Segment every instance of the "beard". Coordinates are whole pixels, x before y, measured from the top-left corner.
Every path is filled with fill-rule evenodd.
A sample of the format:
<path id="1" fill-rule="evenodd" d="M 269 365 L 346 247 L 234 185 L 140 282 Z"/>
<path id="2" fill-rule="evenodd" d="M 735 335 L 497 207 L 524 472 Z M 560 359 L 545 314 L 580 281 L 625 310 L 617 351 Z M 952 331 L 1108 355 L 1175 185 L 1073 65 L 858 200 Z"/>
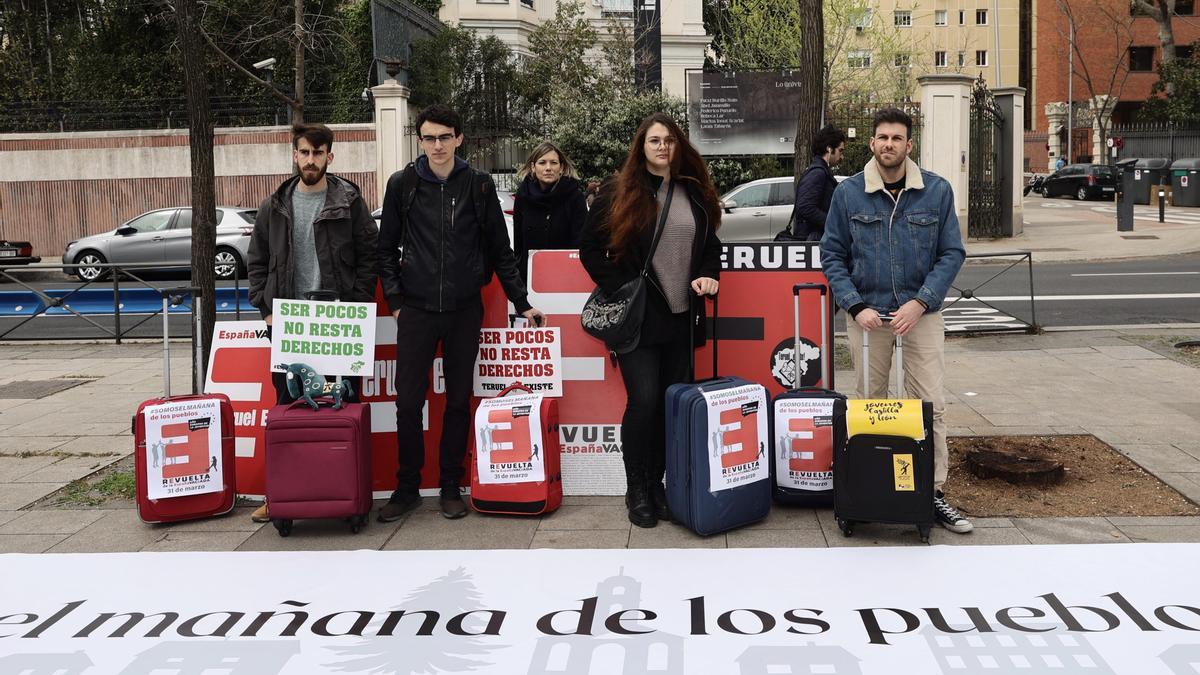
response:
<path id="1" fill-rule="evenodd" d="M 881 167 L 889 169 L 904 165 L 907 154 L 899 151 L 890 157 L 882 155 L 882 153 L 877 152 L 873 154 L 876 161 Z"/>
<path id="2" fill-rule="evenodd" d="M 306 186 L 312 186 L 320 182 L 326 174 L 327 167 L 321 167 L 317 169 L 310 169 L 306 171 L 296 164 L 297 172 Z"/>

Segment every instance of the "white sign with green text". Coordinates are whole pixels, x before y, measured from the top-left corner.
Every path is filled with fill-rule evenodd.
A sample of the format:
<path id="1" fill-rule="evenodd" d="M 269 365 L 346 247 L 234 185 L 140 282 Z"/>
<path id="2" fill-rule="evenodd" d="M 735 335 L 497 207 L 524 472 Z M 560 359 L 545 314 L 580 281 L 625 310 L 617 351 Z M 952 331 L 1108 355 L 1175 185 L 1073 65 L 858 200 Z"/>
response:
<path id="1" fill-rule="evenodd" d="M 358 375 L 370 372 L 369 365 L 374 363 L 376 308 L 375 303 L 308 301 L 280 299 L 273 300 L 271 362 L 271 370 L 278 372 L 284 372 L 289 364 L 302 363 L 309 365 L 322 375 Z"/>

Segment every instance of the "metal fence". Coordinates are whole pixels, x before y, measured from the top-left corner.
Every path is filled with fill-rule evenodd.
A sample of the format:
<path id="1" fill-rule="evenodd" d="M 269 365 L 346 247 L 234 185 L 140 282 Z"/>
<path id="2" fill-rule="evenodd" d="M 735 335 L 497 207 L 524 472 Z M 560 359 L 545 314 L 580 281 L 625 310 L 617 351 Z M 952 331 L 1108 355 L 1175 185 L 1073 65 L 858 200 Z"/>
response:
<path id="1" fill-rule="evenodd" d="M 1115 126 L 1109 131 L 1109 137 L 1121 137 L 1124 141 L 1124 146 L 1120 152 L 1120 157 L 1155 158 L 1166 158 L 1172 160 L 1183 158 L 1200 158 L 1200 127 L 1181 128 L 1171 123 L 1144 123 Z"/>
<path id="2" fill-rule="evenodd" d="M 186 100 L 182 98 L 161 98 L 163 99 L 25 101 L 0 103 L 0 133 L 88 131 L 139 129 L 170 129 L 187 127 L 188 118 Z M 216 126 L 267 126 L 288 123 L 290 116 L 289 109 L 265 93 L 257 98 L 219 96 L 210 98 L 211 116 Z M 305 119 L 316 121 L 345 123 L 373 121 L 373 105 L 358 97 L 348 97 L 333 93 L 310 93 L 305 96 Z"/>
<path id="3" fill-rule="evenodd" d="M 840 105 L 826 112 L 825 123 L 834 125 L 847 134 L 845 158 L 842 165 L 843 173 L 857 174 L 871 157 L 868 143 L 873 131 L 872 120 L 877 110 L 886 107 L 896 107 L 908 113 L 913 118 L 913 150 L 911 156 L 915 159 L 920 156 L 920 142 L 922 134 L 923 120 L 920 103 L 909 101 L 890 103 L 882 103 L 866 101 L 855 101 Z"/>

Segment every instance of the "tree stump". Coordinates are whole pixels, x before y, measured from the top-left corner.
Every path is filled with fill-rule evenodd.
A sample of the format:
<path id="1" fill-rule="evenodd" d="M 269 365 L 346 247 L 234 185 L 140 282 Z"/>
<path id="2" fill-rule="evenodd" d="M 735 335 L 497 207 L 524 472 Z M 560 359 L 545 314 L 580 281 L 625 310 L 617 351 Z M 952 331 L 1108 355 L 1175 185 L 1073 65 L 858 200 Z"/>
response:
<path id="1" fill-rule="evenodd" d="M 972 475 L 983 479 L 998 478 L 1015 485 L 1028 485 L 1046 487 L 1060 483 L 1066 473 L 1062 463 L 1052 460 L 1034 457 L 1027 457 L 996 451 L 975 449 L 967 452 L 965 459 L 966 466 Z"/>

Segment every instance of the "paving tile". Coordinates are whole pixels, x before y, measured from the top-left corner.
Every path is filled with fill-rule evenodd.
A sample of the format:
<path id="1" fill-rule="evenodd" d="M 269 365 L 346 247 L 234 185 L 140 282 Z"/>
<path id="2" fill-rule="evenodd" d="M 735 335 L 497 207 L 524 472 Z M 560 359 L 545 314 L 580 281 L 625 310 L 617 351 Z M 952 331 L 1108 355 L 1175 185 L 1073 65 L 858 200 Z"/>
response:
<path id="1" fill-rule="evenodd" d="M 251 522 L 250 515 L 258 506 L 247 506 L 243 507 L 235 507 L 231 512 L 219 516 L 162 525 L 171 531 L 180 532 L 255 532 L 262 528 L 265 524 Z"/>
<path id="2" fill-rule="evenodd" d="M 1200 504 L 1200 474 L 1192 473 L 1162 473 L 1155 476 L 1161 480 L 1169 486 L 1177 491 L 1193 503 Z"/>
<path id="3" fill-rule="evenodd" d="M 44 510 L 28 511 L 0 526 L 0 534 L 73 534 L 83 529 L 103 516 L 105 512 L 93 510 L 67 510 Z"/>
<path id="4" fill-rule="evenodd" d="M 974 530 L 968 533 L 962 534 L 952 532 L 941 527 L 935 527 L 931 533 L 931 543 L 937 545 L 1022 545 L 1030 543 L 1027 537 L 1016 527 L 988 527 L 982 528 L 977 526 Z"/>
<path id="5" fill-rule="evenodd" d="M 184 551 L 217 551 L 222 552 L 235 550 L 252 534 L 247 532 L 175 532 L 169 531 L 169 526 L 156 526 L 166 530 L 165 535 L 145 546 L 140 550 L 149 552 Z"/>
<path id="6" fill-rule="evenodd" d="M 1117 527 L 1104 518 L 1018 518 L 1013 521 L 1032 544 L 1074 544 L 1097 543 L 1119 543 L 1131 541 Z"/>
<path id="7" fill-rule="evenodd" d="M 27 457 L 0 456 L 0 482 L 16 482 L 23 477 L 57 462 L 61 458 L 49 455 L 39 455 Z"/>
<path id="8" fill-rule="evenodd" d="M 1200 528 L 1200 516 L 1111 516 L 1106 519 L 1117 527 L 1122 529 L 1134 526 L 1150 526 L 1161 527 L 1165 526 L 1178 527 L 1195 527 Z"/>
<path id="9" fill-rule="evenodd" d="M 341 519 L 314 519 L 294 522 L 291 534 L 283 538 L 272 524 L 264 524 L 238 547 L 238 551 L 317 551 L 379 549 L 389 540 L 400 527 L 400 523 L 386 523 L 370 522 L 357 534 L 352 532 L 348 523 Z M 249 521 L 248 517 L 240 520 Z"/>
<path id="10" fill-rule="evenodd" d="M 1200 460 L 1170 445 L 1148 445 L 1118 444 L 1116 448 L 1132 460 L 1153 474 L 1167 473 L 1200 472 Z"/>
<path id="11" fill-rule="evenodd" d="M 24 483 L 68 483 L 90 475 L 120 460 L 119 456 L 106 456 L 104 457 L 69 457 L 59 458 L 52 464 L 24 476 L 13 482 Z"/>
<path id="12" fill-rule="evenodd" d="M 539 529 L 535 534 L 529 548 L 534 549 L 542 548 L 555 549 L 623 549 L 628 547 L 630 531 L 628 527 L 623 530 L 603 530 L 593 531 L 571 530 L 549 530 Z"/>
<path id="13" fill-rule="evenodd" d="M 1176 543 L 1200 543 L 1200 527 L 1190 526 L 1170 526 L 1134 525 L 1122 527 L 1121 531 L 1125 534 L 1134 542 Z"/>
<path id="14" fill-rule="evenodd" d="M 131 509 L 101 511 L 101 517 L 76 533 L 70 536 L 46 552 L 53 553 L 91 553 L 114 552 L 137 552 L 167 535 L 168 528 L 142 523 Z"/>
<path id="15" fill-rule="evenodd" d="M 37 554 L 44 553 L 70 535 L 64 534 L 12 534 L 8 535 L 0 535 L 0 553 L 24 553 Z"/>
<path id="16" fill-rule="evenodd" d="M 539 524 L 536 518 L 490 516 L 474 513 L 455 521 L 443 518 L 438 511 L 422 509 L 415 512 L 404 521 L 388 542 L 384 545 L 383 550 L 436 550 L 459 549 L 523 549 L 528 547 Z"/>
<path id="17" fill-rule="evenodd" d="M 726 534 L 717 534 L 706 537 L 702 537 L 677 524 L 660 522 L 655 528 L 630 527 L 629 548 L 645 549 L 662 548 L 727 548 Z"/>
<path id="18" fill-rule="evenodd" d="M 622 505 L 565 505 L 556 512 L 542 517 L 538 529 L 542 531 L 551 530 L 627 530 L 630 526 L 626 508 Z"/>
<path id="19" fill-rule="evenodd" d="M 823 548 L 827 547 L 825 536 L 819 528 L 817 529 L 791 530 L 775 529 L 758 530 L 742 529 L 726 533 L 726 540 L 728 548 Z"/>
<path id="20" fill-rule="evenodd" d="M 563 499 L 563 506 L 585 505 L 602 506 L 609 505 L 624 506 L 624 499 L 623 495 L 566 495 Z"/>
<path id="21" fill-rule="evenodd" d="M 1098 352 L 1113 359 L 1124 360 L 1154 360 L 1165 359 L 1166 357 L 1139 346 L 1098 346 L 1093 348 Z"/>
<path id="22" fill-rule="evenodd" d="M 43 454 L 50 453 L 57 448 L 74 439 L 74 436 L 60 436 L 47 435 L 41 434 L 33 436 L 18 437 L 6 432 L 6 437 L 0 440 L 0 456 L 6 457 L 11 456 L 18 456 L 31 453 L 36 454 Z"/>
<path id="23" fill-rule="evenodd" d="M 62 487 L 65 484 L 39 483 L 0 483 L 0 511 L 15 511 L 31 504 Z"/>
<path id="24" fill-rule="evenodd" d="M 128 433 L 128 427 L 123 435 L 111 436 L 90 436 L 74 438 L 55 448 L 56 453 L 73 454 L 113 454 L 123 456 L 128 455 L 134 451 L 133 437 Z"/>
<path id="25" fill-rule="evenodd" d="M 783 506 L 777 504 L 772 506 L 767 518 L 759 522 L 746 526 L 741 530 L 820 530 L 817 513 L 814 509 L 810 508 Z"/>

